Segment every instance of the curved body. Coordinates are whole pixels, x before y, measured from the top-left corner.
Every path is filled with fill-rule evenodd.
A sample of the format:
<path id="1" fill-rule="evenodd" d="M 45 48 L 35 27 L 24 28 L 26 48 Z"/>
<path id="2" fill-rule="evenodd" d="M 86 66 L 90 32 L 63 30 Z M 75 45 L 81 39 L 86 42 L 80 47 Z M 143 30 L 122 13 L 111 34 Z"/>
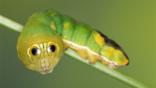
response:
<path id="1" fill-rule="evenodd" d="M 63 49 L 65 48 L 69 48 L 74 50 L 76 52 L 83 58 L 88 60 L 89 62 L 93 64 L 97 62 L 95 61 L 100 61 L 100 62 L 109 66 L 114 67 L 126 65 L 128 64 L 128 58 L 124 51 L 122 50 L 120 46 L 116 44 L 113 40 L 110 39 L 106 36 L 100 32 L 99 32 L 93 28 L 86 24 L 81 23 L 74 20 L 70 17 L 63 15 L 62 15 L 55 11 L 51 10 L 49 10 L 45 11 L 36 13 L 31 17 L 30 18 L 27 24 L 22 32 L 18 42 L 17 49 L 19 53 L 19 55 L 22 61 L 25 62 L 26 59 L 30 59 L 30 57 L 25 57 L 28 56 L 25 51 L 29 48 L 29 44 L 26 44 L 20 42 L 28 40 L 27 41 L 36 43 L 42 41 L 43 43 L 46 41 L 50 41 L 55 43 L 59 45 L 57 46 L 60 47 L 60 50 L 58 51 L 57 58 L 61 58 L 60 57 L 64 51 Z M 18 47 L 21 46 L 25 46 L 27 45 L 27 47 L 24 52 Z M 25 55 L 24 57 L 22 56 Z M 25 58 L 24 60 L 22 59 Z"/>

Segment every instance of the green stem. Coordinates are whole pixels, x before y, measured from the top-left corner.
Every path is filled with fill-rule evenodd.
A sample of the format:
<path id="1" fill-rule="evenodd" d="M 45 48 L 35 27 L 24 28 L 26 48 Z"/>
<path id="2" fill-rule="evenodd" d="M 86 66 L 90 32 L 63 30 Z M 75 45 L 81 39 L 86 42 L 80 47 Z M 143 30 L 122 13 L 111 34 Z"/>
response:
<path id="1" fill-rule="evenodd" d="M 12 20 L 1 15 L 0 16 L 0 24 L 1 24 L 15 31 L 20 32 L 22 31 L 23 26 L 20 24 Z"/>
<path id="2" fill-rule="evenodd" d="M 126 83 L 131 86 L 138 88 L 147 88 L 145 85 L 138 81 L 119 72 L 117 70 L 111 69 L 104 65 L 98 62 L 95 64 L 90 64 L 85 60 L 80 57 L 73 51 L 69 49 L 65 52 L 65 53 L 70 56 L 73 57 L 73 58 L 78 60 L 95 68 L 100 70 L 100 71 L 104 72 L 109 75 L 125 83 Z M 21 24 L 14 22 L 16 21 L 10 20 L 11 19 L 5 17 L 1 15 L 0 16 L 0 24 L 1 24 L 9 28 L 18 32 L 21 32 L 23 27 Z"/>

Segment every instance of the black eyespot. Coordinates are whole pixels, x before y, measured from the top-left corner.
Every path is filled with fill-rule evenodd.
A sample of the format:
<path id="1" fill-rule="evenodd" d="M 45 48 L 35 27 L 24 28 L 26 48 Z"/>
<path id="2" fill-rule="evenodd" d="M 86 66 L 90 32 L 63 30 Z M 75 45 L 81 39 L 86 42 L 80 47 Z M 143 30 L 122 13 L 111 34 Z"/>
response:
<path id="1" fill-rule="evenodd" d="M 33 55 L 37 55 L 40 54 L 40 50 L 37 48 L 32 48 L 31 52 Z"/>
<path id="2" fill-rule="evenodd" d="M 50 45 L 50 47 L 48 49 L 49 52 L 55 52 L 56 50 L 56 46 L 54 45 Z"/>

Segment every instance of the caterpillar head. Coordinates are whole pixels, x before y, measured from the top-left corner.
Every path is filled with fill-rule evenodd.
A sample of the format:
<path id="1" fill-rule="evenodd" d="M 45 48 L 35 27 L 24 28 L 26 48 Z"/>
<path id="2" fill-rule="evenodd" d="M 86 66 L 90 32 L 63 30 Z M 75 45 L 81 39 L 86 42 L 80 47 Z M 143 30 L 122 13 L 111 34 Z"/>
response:
<path id="1" fill-rule="evenodd" d="M 61 56 L 64 49 L 63 50 L 63 45 L 62 41 L 58 36 L 49 37 L 42 36 L 32 37 L 28 39 L 24 38 L 23 39 L 21 35 L 18 41 L 17 47 L 17 51 L 20 59 L 25 65 L 28 69 L 39 72 L 42 74 L 46 74 L 52 72 L 55 66 L 59 61 Z"/>

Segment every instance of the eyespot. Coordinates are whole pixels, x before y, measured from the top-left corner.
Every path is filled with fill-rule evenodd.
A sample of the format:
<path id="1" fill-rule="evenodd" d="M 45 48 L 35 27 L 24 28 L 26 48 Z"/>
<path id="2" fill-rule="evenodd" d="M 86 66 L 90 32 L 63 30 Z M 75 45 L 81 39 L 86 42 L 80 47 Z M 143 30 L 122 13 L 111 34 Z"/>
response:
<path id="1" fill-rule="evenodd" d="M 31 49 L 32 56 L 33 54 L 35 56 L 40 54 L 42 52 L 37 48 L 35 47 Z"/>
<path id="2" fill-rule="evenodd" d="M 47 50 L 49 51 L 47 52 L 55 52 L 56 50 L 56 46 L 52 44 L 52 45 L 49 46 Z"/>

